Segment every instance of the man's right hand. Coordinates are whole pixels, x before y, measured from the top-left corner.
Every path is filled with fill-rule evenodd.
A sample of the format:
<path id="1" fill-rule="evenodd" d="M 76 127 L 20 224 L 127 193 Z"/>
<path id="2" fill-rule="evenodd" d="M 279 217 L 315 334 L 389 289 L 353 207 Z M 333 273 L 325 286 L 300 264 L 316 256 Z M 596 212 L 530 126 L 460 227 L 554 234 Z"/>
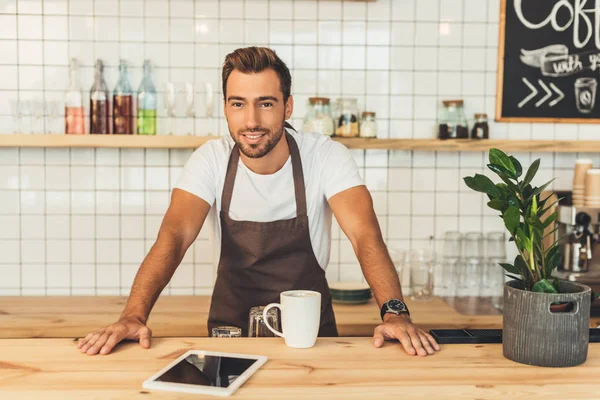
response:
<path id="1" fill-rule="evenodd" d="M 150 347 L 150 340 L 152 332 L 147 326 L 137 319 L 127 318 L 123 318 L 117 322 L 97 331 L 89 333 L 85 338 L 78 341 L 77 347 L 83 353 L 90 355 L 100 354 L 103 355 L 108 354 L 119 343 L 124 340 L 134 340 L 139 341 L 140 345 L 146 349 Z"/>

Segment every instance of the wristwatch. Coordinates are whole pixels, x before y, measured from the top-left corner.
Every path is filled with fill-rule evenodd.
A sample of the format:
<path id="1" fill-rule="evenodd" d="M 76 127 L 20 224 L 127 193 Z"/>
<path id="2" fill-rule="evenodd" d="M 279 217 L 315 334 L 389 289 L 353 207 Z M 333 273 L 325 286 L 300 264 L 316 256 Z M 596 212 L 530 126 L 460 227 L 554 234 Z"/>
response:
<path id="1" fill-rule="evenodd" d="M 385 314 L 390 313 L 398 315 L 405 313 L 410 317 L 410 314 L 408 308 L 404 302 L 398 299 L 391 299 L 384 303 L 381 309 L 381 319 L 383 320 Z"/>

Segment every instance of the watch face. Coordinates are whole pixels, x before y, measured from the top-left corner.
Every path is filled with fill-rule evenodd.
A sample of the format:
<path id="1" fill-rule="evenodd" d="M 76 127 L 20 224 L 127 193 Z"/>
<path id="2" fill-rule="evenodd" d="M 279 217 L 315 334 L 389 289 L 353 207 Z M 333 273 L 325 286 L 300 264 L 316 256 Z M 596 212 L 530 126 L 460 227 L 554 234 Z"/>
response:
<path id="1" fill-rule="evenodd" d="M 398 300 L 390 300 L 388 303 L 388 308 L 393 311 L 400 312 L 400 311 L 404 311 L 405 309 L 404 303 Z"/>

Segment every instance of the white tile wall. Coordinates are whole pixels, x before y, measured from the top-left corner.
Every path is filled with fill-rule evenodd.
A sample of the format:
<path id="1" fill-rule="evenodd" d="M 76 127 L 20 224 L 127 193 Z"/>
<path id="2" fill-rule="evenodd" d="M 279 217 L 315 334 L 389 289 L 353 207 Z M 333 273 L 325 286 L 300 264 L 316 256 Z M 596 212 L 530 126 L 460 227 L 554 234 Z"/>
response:
<path id="1" fill-rule="evenodd" d="M 484 111 L 493 116 L 495 101 L 497 39 L 500 0 L 379 0 L 373 3 L 345 2 L 338 0 L 2 0 L 0 10 L 0 133 L 12 133 L 14 127 L 10 100 L 61 100 L 68 80 L 68 57 L 77 57 L 82 65 L 81 76 L 86 92 L 92 85 L 95 58 L 103 58 L 106 64 L 105 77 L 111 90 L 117 81 L 117 61 L 123 57 L 130 63 L 131 84 L 138 88 L 144 57 L 155 62 L 154 81 L 160 91 L 166 82 L 194 82 L 198 99 L 196 119 L 177 117 L 172 126 L 175 134 L 226 134 L 228 130 L 218 101 L 212 119 L 204 115 L 204 82 L 220 90 L 220 67 L 225 54 L 244 45 L 268 45 L 275 49 L 292 70 L 296 109 L 291 122 L 300 127 L 307 98 L 312 95 L 356 97 L 362 109 L 376 110 L 380 137 L 422 138 L 435 136 L 437 110 L 443 98 L 465 98 L 467 114 Z M 95 149 L 40 149 L 0 148 L 0 295 L 77 294 L 127 294 L 140 263 L 152 245 L 168 204 L 170 191 L 191 151 L 187 150 Z M 481 196 L 469 192 L 461 180 L 465 175 L 484 172 L 486 162 L 484 153 L 463 153 L 354 150 L 353 154 L 369 187 L 385 238 L 390 246 L 405 249 L 439 244 L 445 230 L 488 231 L 503 229 L 500 222 L 487 208 Z M 215 276 L 214 255 L 208 229 L 203 229 L 164 294 L 210 293 Z M 502 124 L 490 122 L 492 138 L 588 140 L 596 135 L 594 126 L 571 124 Z M 331 281 L 363 279 L 351 245 L 334 223 L 331 263 L 326 274 Z M 554 188 L 569 188 L 575 154 L 518 154 L 526 162 L 542 156 L 541 180 L 557 177 Z M 159 96 L 159 127 L 164 133 L 169 125 Z M 45 124 L 61 123 L 60 117 Z M 27 120 L 21 128 L 28 132 Z"/>

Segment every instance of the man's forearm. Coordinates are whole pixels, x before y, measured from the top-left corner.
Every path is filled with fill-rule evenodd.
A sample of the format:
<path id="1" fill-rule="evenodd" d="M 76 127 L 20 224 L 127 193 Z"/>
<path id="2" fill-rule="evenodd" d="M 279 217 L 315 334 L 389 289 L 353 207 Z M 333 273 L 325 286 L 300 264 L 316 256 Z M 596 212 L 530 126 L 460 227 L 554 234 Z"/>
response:
<path id="1" fill-rule="evenodd" d="M 159 235 L 157 240 L 142 263 L 137 273 L 132 286 L 131 292 L 126 305 L 121 315 L 121 318 L 134 318 L 139 320 L 145 324 L 152 309 L 161 292 L 167 285 L 184 256 L 186 251 L 183 247 L 182 241 L 174 234 L 163 233 Z"/>
<path id="2" fill-rule="evenodd" d="M 386 246 L 381 236 L 373 234 L 374 235 L 363 235 L 358 242 L 356 246 L 356 253 L 364 275 L 368 283 L 371 288 L 380 308 L 387 300 L 394 298 L 403 300 L 402 292 L 399 278 Z"/>

